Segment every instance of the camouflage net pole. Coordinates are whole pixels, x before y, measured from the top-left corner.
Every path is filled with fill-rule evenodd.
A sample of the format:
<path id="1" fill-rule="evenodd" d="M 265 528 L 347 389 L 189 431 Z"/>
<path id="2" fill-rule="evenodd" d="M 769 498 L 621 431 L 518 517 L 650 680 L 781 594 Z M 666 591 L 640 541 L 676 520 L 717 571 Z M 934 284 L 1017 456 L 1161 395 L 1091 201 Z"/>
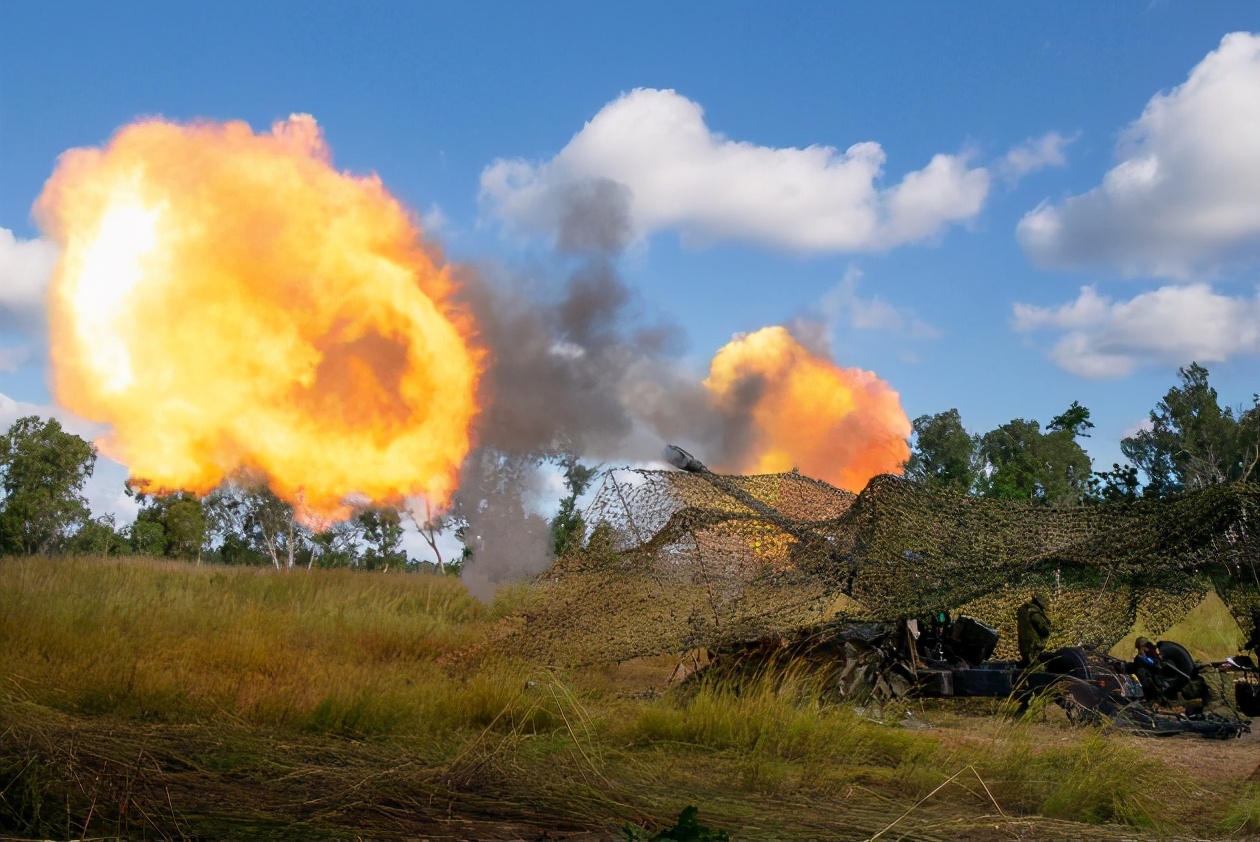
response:
<path id="1" fill-rule="evenodd" d="M 1015 609 L 1035 588 L 1049 595 L 1055 632 L 1050 644 L 1115 645 L 1139 618 L 1153 635 L 1167 630 L 1214 587 L 1246 633 L 1260 604 L 1260 487 L 1221 486 L 1167 500 L 1061 508 L 1031 503 L 989 500 L 930 490 L 900 478 L 880 475 L 859 496 L 795 473 L 743 477 L 684 472 L 620 469 L 608 472 L 584 517 L 589 528 L 586 546 L 563 557 L 543 579 L 541 603 L 511 631 L 512 645 L 557 662 L 584 663 L 618 661 L 642 655 L 675 653 L 702 646 L 720 649 L 775 635 L 790 636 L 809 626 L 849 620 L 894 620 L 943 610 L 970 615 L 1002 631 L 1001 655 L 1013 655 Z"/>

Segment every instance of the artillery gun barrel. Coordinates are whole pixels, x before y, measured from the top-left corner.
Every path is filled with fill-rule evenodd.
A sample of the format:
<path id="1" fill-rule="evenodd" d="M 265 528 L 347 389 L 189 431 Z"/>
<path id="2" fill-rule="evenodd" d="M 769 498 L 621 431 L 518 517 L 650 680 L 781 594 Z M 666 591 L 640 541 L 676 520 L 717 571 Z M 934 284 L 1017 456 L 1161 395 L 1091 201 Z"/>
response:
<path id="1" fill-rule="evenodd" d="M 843 561 L 849 573 L 843 593 L 851 595 L 853 568 L 850 560 L 841 558 L 828 535 L 805 526 L 748 493 L 729 477 L 712 472 L 701 462 L 685 450 L 675 445 L 666 445 L 664 452 L 665 459 L 673 466 L 698 476 L 720 491 L 735 499 L 806 546 L 822 546 L 827 557 L 833 561 Z"/>

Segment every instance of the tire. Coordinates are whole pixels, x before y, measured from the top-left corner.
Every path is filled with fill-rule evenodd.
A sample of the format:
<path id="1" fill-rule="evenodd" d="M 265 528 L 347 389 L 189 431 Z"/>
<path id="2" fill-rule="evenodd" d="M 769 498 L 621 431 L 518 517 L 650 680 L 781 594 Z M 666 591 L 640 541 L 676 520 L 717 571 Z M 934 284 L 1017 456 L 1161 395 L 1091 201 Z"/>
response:
<path id="1" fill-rule="evenodd" d="M 1176 695 L 1194 683 L 1194 678 L 1197 673 L 1197 668 L 1192 657 L 1187 649 L 1180 644 L 1172 641 L 1161 641 L 1157 643 L 1157 648 L 1164 663 L 1174 669 L 1164 669 L 1164 675 L 1169 683 L 1167 693 L 1169 697 Z"/>
<path id="2" fill-rule="evenodd" d="M 1171 641 L 1161 641 L 1157 643 L 1157 647 L 1163 660 L 1189 677 L 1193 677 L 1197 671 L 1197 667 L 1189 651 L 1181 644 Z"/>
<path id="3" fill-rule="evenodd" d="M 1040 669 L 1046 673 L 1069 676 L 1079 679 L 1087 679 L 1089 672 L 1089 665 L 1084 653 L 1079 647 L 1066 647 L 1055 651 L 1049 657 L 1044 659 Z"/>

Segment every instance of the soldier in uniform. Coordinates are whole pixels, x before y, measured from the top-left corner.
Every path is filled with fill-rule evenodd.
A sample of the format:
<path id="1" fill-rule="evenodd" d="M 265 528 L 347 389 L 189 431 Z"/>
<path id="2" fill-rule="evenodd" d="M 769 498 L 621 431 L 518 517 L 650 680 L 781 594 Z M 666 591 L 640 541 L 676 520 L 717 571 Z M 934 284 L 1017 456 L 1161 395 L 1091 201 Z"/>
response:
<path id="1" fill-rule="evenodd" d="M 1028 601 L 1017 609 L 1017 637 L 1020 656 L 1020 666 L 1026 668 L 1039 660 L 1045 648 L 1045 643 L 1051 631 L 1052 627 L 1046 613 L 1046 604 L 1041 594 L 1034 592 Z"/>
<path id="2" fill-rule="evenodd" d="M 1135 656 L 1130 666 L 1132 674 L 1137 677 L 1142 687 L 1144 698 L 1153 703 L 1168 702 L 1168 683 L 1165 677 L 1162 658 L 1156 645 L 1144 637 L 1138 637 L 1135 642 Z"/>

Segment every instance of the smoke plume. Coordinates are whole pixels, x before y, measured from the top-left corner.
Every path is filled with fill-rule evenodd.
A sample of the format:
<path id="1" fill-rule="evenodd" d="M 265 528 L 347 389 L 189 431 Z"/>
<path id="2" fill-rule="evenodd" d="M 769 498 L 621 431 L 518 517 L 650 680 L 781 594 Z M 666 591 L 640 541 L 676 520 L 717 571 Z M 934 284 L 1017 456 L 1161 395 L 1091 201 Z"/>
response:
<path id="1" fill-rule="evenodd" d="M 475 437 L 481 448 L 470 456 L 461 477 L 455 514 L 466 519 L 475 554 L 467 575 L 478 577 L 479 587 L 542 571 L 551 560 L 545 525 L 530 506 L 542 483 L 536 469 L 544 456 L 564 451 L 596 462 L 648 462 L 658 459 L 663 441 L 684 444 L 717 470 L 739 472 L 801 471 L 858 492 L 877 473 L 898 471 L 908 454 L 909 423 L 895 391 L 871 372 L 841 368 L 830 358 L 825 335 L 808 322 L 764 329 L 735 339 L 716 354 L 706 378 L 681 365 L 682 331 L 666 319 L 642 319 L 635 296 L 616 272 L 616 258 L 632 238 L 626 188 L 603 179 L 551 191 L 550 206 L 560 224 L 555 245 L 571 269 L 548 295 L 546 282 L 483 266 L 460 277 L 458 295 L 475 316 L 490 362 L 482 380 Z"/>

